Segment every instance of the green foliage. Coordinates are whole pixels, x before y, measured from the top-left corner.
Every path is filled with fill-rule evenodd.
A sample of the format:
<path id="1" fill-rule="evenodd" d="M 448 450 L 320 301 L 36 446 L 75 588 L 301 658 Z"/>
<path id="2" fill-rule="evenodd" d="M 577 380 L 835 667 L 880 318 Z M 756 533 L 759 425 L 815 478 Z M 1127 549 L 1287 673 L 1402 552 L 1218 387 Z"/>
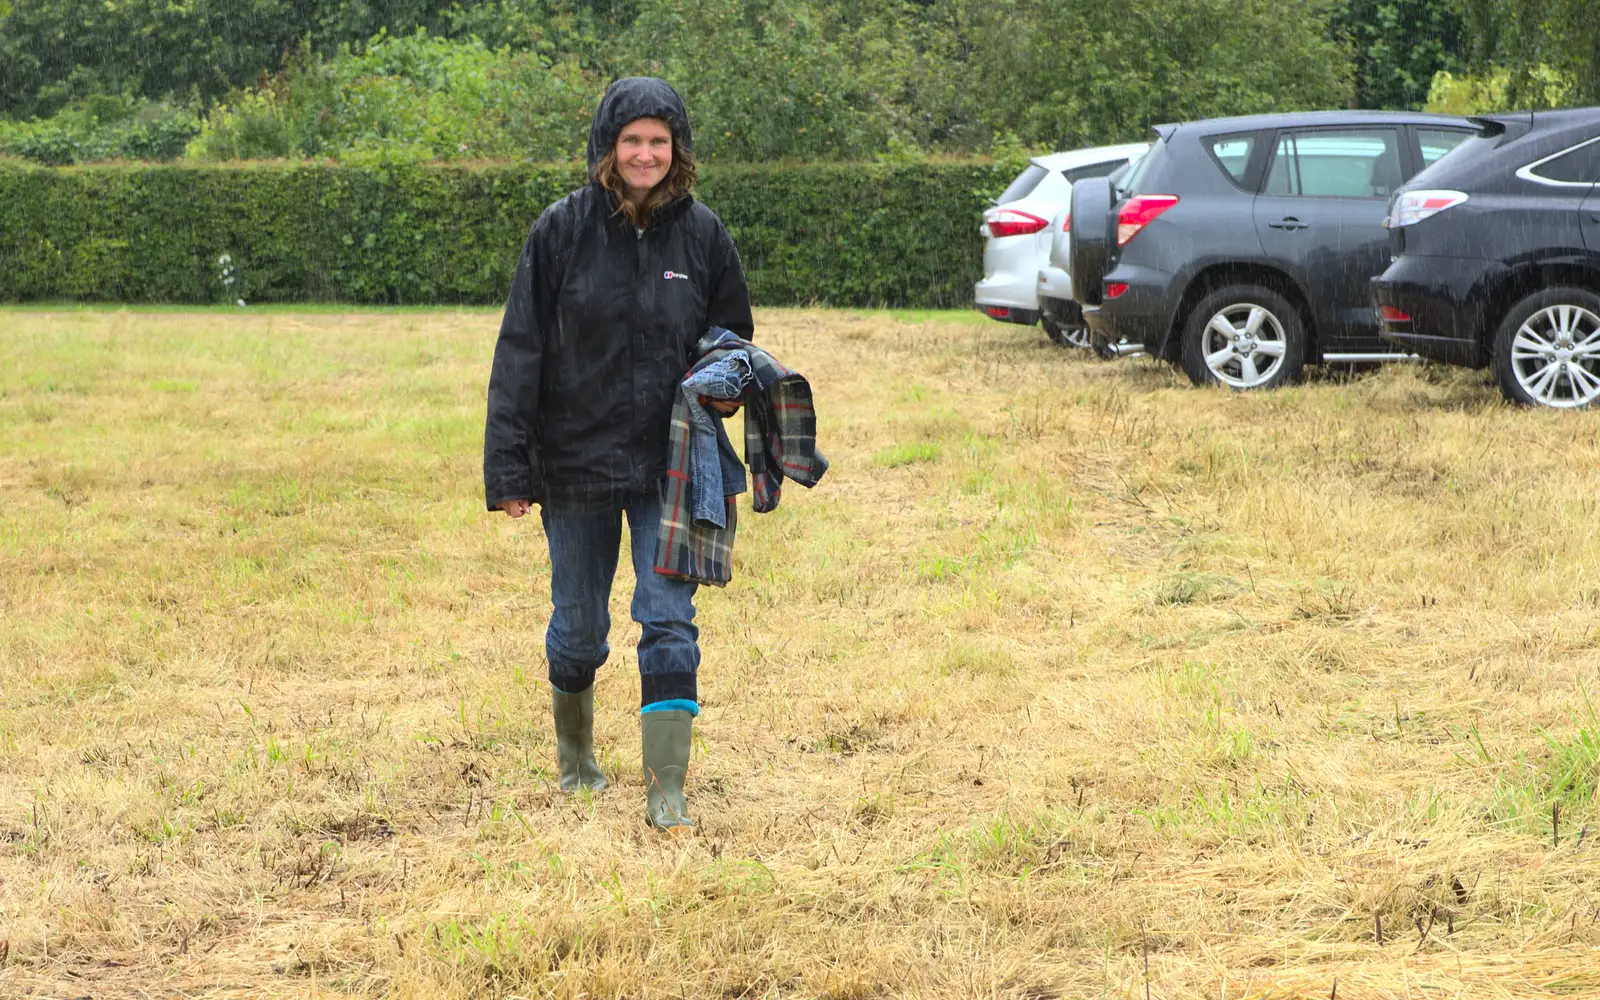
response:
<path id="1" fill-rule="evenodd" d="M 200 121 L 192 109 L 125 96 L 98 95 L 78 100 L 50 119 L 15 122 L 0 121 L 0 153 L 51 165 L 62 165 L 118 159 L 169 161 L 181 154 L 186 144 L 200 131 Z"/>
<path id="2" fill-rule="evenodd" d="M 1344 9 L 1333 20 L 1334 28 L 1348 36 L 1354 50 L 1355 97 L 1360 108 L 1420 109 L 1428 99 L 1430 86 L 1438 72 L 1458 72 L 1464 67 L 1466 41 L 1454 0 L 1346 0 Z"/>
<path id="3" fill-rule="evenodd" d="M 192 159 L 211 161 L 285 158 L 291 154 L 293 147 L 287 118 L 269 92 L 245 91 L 237 96 L 232 103 L 215 108 L 201 131 L 184 151 Z"/>
<path id="4" fill-rule="evenodd" d="M 419 166 L 398 162 L 345 166 L 294 163 L 242 166 L 112 166 L 53 170 L 0 162 L 0 301 L 67 299 L 204 303 L 218 301 L 333 301 L 371 303 L 495 303 L 503 300 L 524 234 L 544 207 L 583 182 L 582 170 L 571 165 Z M 968 304 L 980 254 L 975 224 L 987 196 L 1001 190 L 1015 173 L 1010 164 L 953 162 L 916 164 L 714 165 L 703 171 L 702 196 L 724 218 L 741 252 L 757 303 L 948 307 Z"/>
<path id="5" fill-rule="evenodd" d="M 1445 71 L 1439 72 L 1432 82 L 1425 107 L 1428 111 L 1447 114 L 1478 114 L 1510 110 L 1517 105 L 1510 98 L 1512 73 L 1505 69 L 1497 69 L 1484 76 L 1458 75 Z M 1573 80 L 1546 66 L 1532 66 L 1524 71 L 1520 107 L 1557 107 L 1565 104 L 1573 88 Z"/>
<path id="6" fill-rule="evenodd" d="M 1462 733 L 1468 752 L 1457 756 L 1471 766 L 1499 765 L 1495 792 L 1486 809 L 1486 818 L 1497 826 L 1521 830 L 1543 836 L 1560 836 L 1562 817 L 1566 819 L 1569 838 L 1595 817 L 1600 801 L 1600 718 L 1586 689 L 1581 690 L 1582 712 L 1573 712 L 1571 735 L 1566 737 L 1547 731 L 1541 733 L 1546 749 L 1542 760 L 1525 754 L 1499 761 L 1474 726 Z"/>
<path id="7" fill-rule="evenodd" d="M 329 60 L 305 50 L 271 86 L 243 92 L 213 112 L 189 153 L 195 159 L 212 160 L 326 156 L 349 162 L 527 158 L 547 160 L 571 157 L 582 149 L 593 104 L 589 88 L 573 66 L 556 70 L 536 54 L 491 50 L 480 41 L 453 42 L 420 32 L 400 39 L 380 35 L 361 53 L 346 50 Z"/>
<path id="8" fill-rule="evenodd" d="M 91 94 L 112 93 L 186 101 L 211 111 L 196 157 L 304 156 L 388 162 L 460 157 L 560 158 L 582 146 L 583 118 L 612 78 L 636 72 L 663 75 L 683 91 L 708 160 L 916 158 L 925 152 L 986 153 L 998 142 L 1029 150 L 1136 137 L 1155 121 L 1346 104 L 1351 94 L 1349 54 L 1330 18 L 1332 0 L 1053 0 L 499 0 L 473 5 L 431 0 L 343 0 L 319 5 L 297 0 L 57 0 L 20 0 L 0 22 L 0 115 L 47 115 Z M 1408 8 L 1425 0 L 1386 0 Z"/>
<path id="9" fill-rule="evenodd" d="M 697 133 L 697 152 L 704 157 L 757 161 L 780 157 L 860 158 L 885 149 L 890 122 L 852 57 L 837 12 L 832 7 L 794 0 L 660 0 L 645 7 L 624 41 L 624 64 L 633 72 L 665 77 L 687 96 Z"/>
<path id="10" fill-rule="evenodd" d="M 1505 71 L 1482 77 L 1441 70 L 1434 76 L 1423 110 L 1435 113 L 1465 115 L 1493 112 L 1505 109 L 1505 88 L 1508 75 Z"/>
<path id="11" fill-rule="evenodd" d="M 48 116 L 74 98 L 94 93 L 132 93 L 144 97 L 194 96 L 209 103 L 277 68 L 282 57 L 309 36 L 320 51 L 335 51 L 340 44 L 364 40 L 383 30 L 403 34 L 438 24 L 451 4 L 442 0 L 346 0 L 336 3 L 311 3 L 301 0 L 121 0 L 15 0 L 0 24 L 0 113 Z"/>
<path id="12" fill-rule="evenodd" d="M 1514 107 L 1534 108 L 1568 104 L 1600 104 L 1600 22 L 1593 0 L 1461 0 L 1473 64 L 1481 76 L 1503 69 L 1507 72 L 1506 103 Z M 1570 86 L 1559 91 L 1551 86 L 1551 80 L 1570 81 Z"/>
<path id="13" fill-rule="evenodd" d="M 603 77 L 613 76 L 617 37 L 634 22 L 639 5 L 633 0 L 489 0 L 452 6 L 446 17 L 450 37 L 480 39 L 490 47 L 532 52 L 553 63 L 574 61 L 584 69 L 598 72 Z"/>
<path id="14" fill-rule="evenodd" d="M 918 67 L 908 75 L 932 122 L 970 148 L 983 148 L 994 137 L 1011 131 L 1029 145 L 1054 144 L 1060 148 L 1142 136 L 1149 125 L 1192 118 L 1343 105 L 1350 95 L 1349 73 L 1343 48 L 1329 38 L 1328 14 L 1317 0 L 1129 0 L 1111 5 L 1095 0 L 931 0 L 931 27 L 925 34 Z"/>

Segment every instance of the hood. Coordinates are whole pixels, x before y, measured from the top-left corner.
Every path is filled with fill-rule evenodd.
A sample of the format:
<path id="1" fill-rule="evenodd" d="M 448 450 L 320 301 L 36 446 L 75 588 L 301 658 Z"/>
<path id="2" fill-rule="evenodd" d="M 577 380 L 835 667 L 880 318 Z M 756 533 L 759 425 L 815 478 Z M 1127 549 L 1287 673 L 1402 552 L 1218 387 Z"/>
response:
<path id="1" fill-rule="evenodd" d="M 640 118 L 653 117 L 663 119 L 684 147 L 692 149 L 691 131 L 685 107 L 678 93 L 666 81 L 652 77 L 629 77 L 616 80 L 608 87 L 595 112 L 587 147 L 587 161 L 590 171 L 612 149 L 623 127 Z"/>

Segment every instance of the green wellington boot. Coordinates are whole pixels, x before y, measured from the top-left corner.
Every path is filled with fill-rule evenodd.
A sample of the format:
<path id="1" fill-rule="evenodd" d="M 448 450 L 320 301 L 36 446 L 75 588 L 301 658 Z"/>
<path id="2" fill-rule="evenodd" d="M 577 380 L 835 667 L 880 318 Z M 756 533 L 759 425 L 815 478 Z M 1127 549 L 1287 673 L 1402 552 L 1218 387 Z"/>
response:
<path id="1" fill-rule="evenodd" d="M 597 792 L 608 784 L 594 756 L 593 735 L 593 709 L 594 689 L 592 685 L 579 694 L 569 694 L 552 687 L 552 710 L 557 743 L 560 792 L 571 793 L 583 786 Z"/>
<path id="2" fill-rule="evenodd" d="M 684 788 L 691 747 L 693 713 L 681 710 L 661 710 L 642 713 L 641 718 L 643 767 L 646 790 L 646 822 L 659 829 L 691 828 L 695 825 L 687 812 Z"/>

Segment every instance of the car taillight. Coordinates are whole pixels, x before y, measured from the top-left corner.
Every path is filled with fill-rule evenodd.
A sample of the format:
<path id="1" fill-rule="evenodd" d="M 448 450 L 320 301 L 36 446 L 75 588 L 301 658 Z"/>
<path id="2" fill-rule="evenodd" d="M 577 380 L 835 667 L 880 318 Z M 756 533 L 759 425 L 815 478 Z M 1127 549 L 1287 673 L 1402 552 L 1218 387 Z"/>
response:
<path id="1" fill-rule="evenodd" d="M 1129 287 L 1128 283 L 1114 282 L 1106 283 L 1105 290 L 1105 297 L 1109 299 L 1115 299 L 1120 297 L 1128 291 Z"/>
<path id="2" fill-rule="evenodd" d="M 1409 322 L 1411 319 L 1410 315 L 1400 308 L 1390 305 L 1381 305 L 1380 310 L 1381 317 L 1384 321 L 1397 323 L 1404 322 Z"/>
<path id="3" fill-rule="evenodd" d="M 1071 229 L 1071 216 L 1068 212 L 1063 218 L 1061 227 L 1061 231 L 1065 233 L 1070 233 Z"/>
<path id="4" fill-rule="evenodd" d="M 1128 199 L 1117 212 L 1117 246 L 1124 246 L 1159 215 L 1178 203 L 1178 196 L 1174 194 L 1140 194 Z"/>
<path id="5" fill-rule="evenodd" d="M 998 238 L 1003 237 L 1035 234 L 1047 227 L 1048 221 L 1026 212 L 1012 209 L 1001 209 L 994 212 L 986 221 L 990 236 Z"/>
<path id="6" fill-rule="evenodd" d="M 1395 201 L 1391 215 L 1384 221 L 1388 228 L 1399 228 L 1412 225 L 1468 200 L 1467 193 L 1451 190 L 1418 190 L 1401 193 Z"/>

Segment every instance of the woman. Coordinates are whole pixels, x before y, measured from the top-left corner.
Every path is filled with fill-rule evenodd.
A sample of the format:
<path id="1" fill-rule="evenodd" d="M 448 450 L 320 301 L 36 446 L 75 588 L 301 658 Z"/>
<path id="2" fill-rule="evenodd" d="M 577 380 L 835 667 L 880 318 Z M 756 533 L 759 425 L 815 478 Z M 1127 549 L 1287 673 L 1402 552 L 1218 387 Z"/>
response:
<path id="1" fill-rule="evenodd" d="M 593 687 L 597 669 L 608 659 L 609 595 L 618 560 L 624 515 L 630 532 L 635 578 L 632 618 L 640 624 L 641 722 L 647 822 L 660 829 L 691 826 L 683 791 L 697 706 L 698 631 L 694 623 L 696 585 L 652 572 L 672 404 L 699 336 L 714 325 L 750 339 L 753 330 L 748 291 L 736 249 L 718 217 L 689 194 L 696 178 L 687 113 L 677 92 L 659 78 L 626 78 L 610 85 L 595 114 L 586 151 L 591 182 L 545 210 L 527 237 L 513 279 L 490 373 L 484 459 L 487 506 L 520 519 L 538 502 L 550 552 L 552 606 L 546 642 L 561 791 L 605 787 L 593 748 Z M 731 414 L 737 403 L 717 407 Z"/>

